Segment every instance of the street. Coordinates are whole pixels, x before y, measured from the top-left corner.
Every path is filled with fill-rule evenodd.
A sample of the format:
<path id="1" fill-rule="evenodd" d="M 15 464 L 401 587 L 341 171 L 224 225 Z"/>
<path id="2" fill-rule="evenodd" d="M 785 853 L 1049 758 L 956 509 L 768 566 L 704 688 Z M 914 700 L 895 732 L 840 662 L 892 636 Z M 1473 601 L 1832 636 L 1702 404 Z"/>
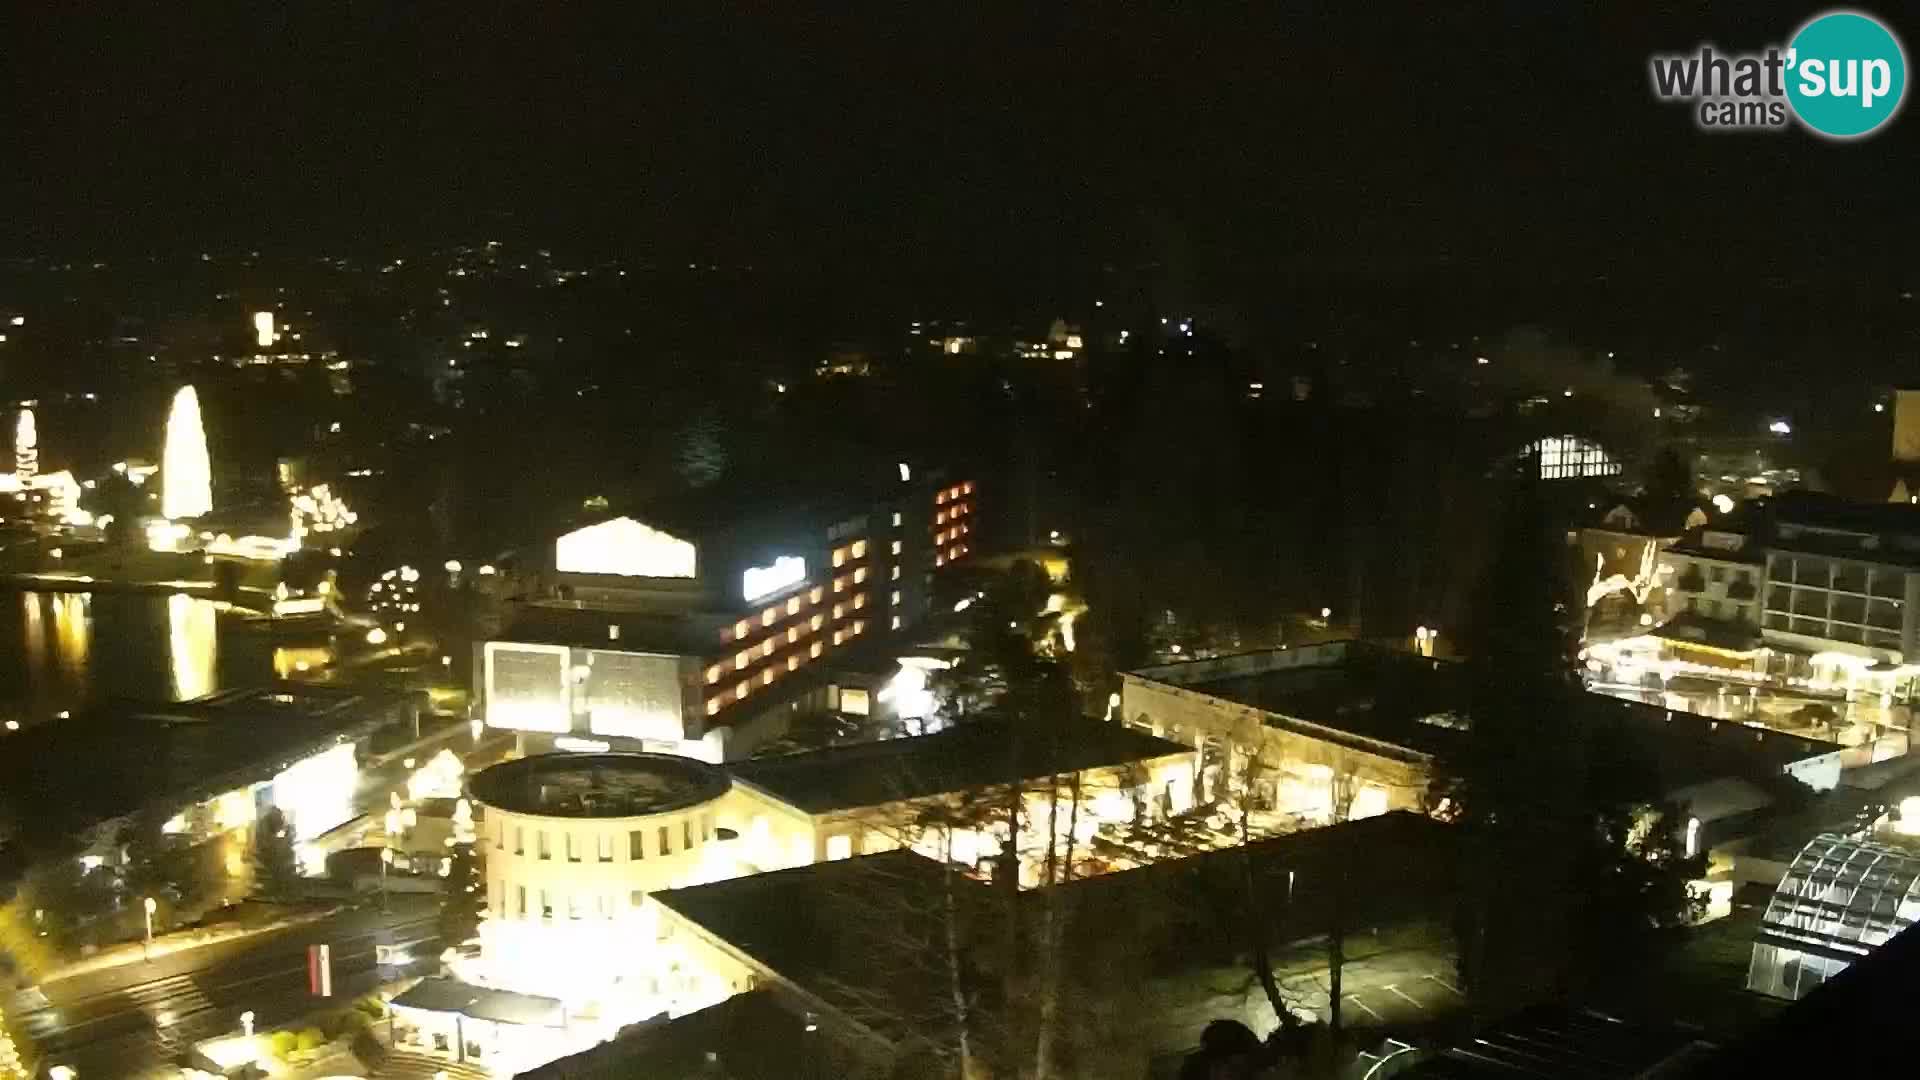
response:
<path id="1" fill-rule="evenodd" d="M 394 896 L 391 913 L 382 913 L 377 904 L 343 913 L 321 922 L 65 978 L 16 995 L 9 1008 L 51 1063 L 72 1066 L 81 1077 L 128 1078 L 172 1074 L 166 1067 L 193 1042 L 240 1029 L 240 1013 L 253 1010 L 258 1030 L 286 1023 L 316 1009 L 343 1006 L 382 981 L 375 963 L 375 945 L 390 933 L 394 940 L 431 939 L 423 949 L 429 960 L 440 951 L 436 935 L 437 897 Z M 331 946 L 334 995 L 322 1000 L 309 994 L 306 948 L 322 942 Z"/>

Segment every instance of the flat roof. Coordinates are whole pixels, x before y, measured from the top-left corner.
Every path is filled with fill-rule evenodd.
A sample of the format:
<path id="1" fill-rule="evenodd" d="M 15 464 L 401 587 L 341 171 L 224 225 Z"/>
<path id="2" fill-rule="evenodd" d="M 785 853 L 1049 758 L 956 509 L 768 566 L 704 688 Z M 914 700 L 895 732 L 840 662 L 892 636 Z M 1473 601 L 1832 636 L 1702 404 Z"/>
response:
<path id="1" fill-rule="evenodd" d="M 570 818 L 605 818 L 638 817 L 676 811 L 717 799 L 731 787 L 727 773 L 714 765 L 675 755 L 629 752 L 577 753 L 559 752 L 522 758 L 495 765 L 470 778 L 469 789 L 475 799 L 488 806 L 511 813 Z"/>
<path id="2" fill-rule="evenodd" d="M 457 1013 L 474 1018 L 522 1026 L 565 1027 L 564 1003 L 557 999 L 473 985 L 451 977 L 430 976 L 393 999 L 392 1006 L 426 1011 Z"/>
<path id="3" fill-rule="evenodd" d="M 950 874 L 938 863 L 910 851 L 897 850 L 741 877 L 687 888 L 651 893 L 651 898 L 786 982 L 833 1008 L 861 1016 L 867 1030 L 893 1042 L 912 1039 L 950 1008 L 940 983 L 894 963 L 875 962 L 891 946 L 873 930 L 876 918 L 886 920 L 893 935 L 930 931 L 941 907 L 942 888 L 951 882 L 956 905 L 970 910 L 992 901 L 991 887 L 962 874 Z M 875 992 L 887 995 L 889 1017 L 904 1025 L 889 1028 L 861 1006 Z"/>
<path id="4" fill-rule="evenodd" d="M 174 810 L 251 782 L 264 781 L 293 762 L 339 743 L 353 741 L 426 707 L 425 693 L 278 681 L 184 702 L 113 701 L 74 716 L 0 737 L 0 815 L 18 820 L 25 843 L 57 845 L 95 825 L 151 807 Z"/>
<path id="5" fill-rule="evenodd" d="M 489 637 L 489 643 L 519 643 L 554 645 L 622 652 L 701 657 L 720 651 L 719 634 L 708 628 L 696 614 L 653 614 L 630 610 L 555 602 L 523 604 L 505 629 Z M 618 627 L 618 638 L 609 637 L 609 627 Z"/>
<path id="6" fill-rule="evenodd" d="M 826 813 L 1109 766 L 1119 766 L 1193 751 L 1187 746 L 1117 725 L 1076 718 L 1033 733 L 1029 738 L 1012 739 L 1007 723 L 988 720 L 965 722 L 936 733 L 730 763 L 727 767 L 736 777 L 808 813 Z"/>
<path id="7" fill-rule="evenodd" d="M 810 1032 L 804 1016 L 784 1006 L 772 991 L 761 989 L 736 995 L 716 1004 L 681 1016 L 644 1021 L 623 1029 L 615 1038 L 517 1075 L 518 1080 L 625 1080 L 636 1077 L 689 1078 L 711 1075 L 733 1080 L 835 1080 L 845 1075 L 843 1063 L 822 1057 L 818 1031 Z M 720 1073 L 707 1073 L 717 1063 Z"/>
<path id="8" fill-rule="evenodd" d="M 1302 721 L 1301 733 L 1336 740 L 1345 735 L 1439 757 L 1460 747 L 1467 734 L 1464 729 L 1422 722 L 1422 718 L 1452 712 L 1466 716 L 1465 668 L 1456 662 L 1430 659 L 1358 642 L 1335 642 L 1293 650 L 1274 650 L 1146 668 L 1125 675 Z M 1616 753 L 1635 751 L 1656 774 L 1664 790 L 1731 775 L 1756 779 L 1777 776 L 1790 765 L 1842 750 L 1839 744 L 1584 691 L 1569 698 L 1569 718 L 1584 721 L 1593 737 L 1613 740 L 1608 749 Z"/>

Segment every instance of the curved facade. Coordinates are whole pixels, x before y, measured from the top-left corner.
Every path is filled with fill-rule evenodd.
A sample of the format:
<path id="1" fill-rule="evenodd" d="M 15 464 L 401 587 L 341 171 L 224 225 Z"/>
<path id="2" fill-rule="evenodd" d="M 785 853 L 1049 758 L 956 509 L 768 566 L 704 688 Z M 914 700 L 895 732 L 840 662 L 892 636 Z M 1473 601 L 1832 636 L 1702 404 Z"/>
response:
<path id="1" fill-rule="evenodd" d="M 719 843 L 715 813 L 732 784 L 724 770 L 690 759 L 657 753 L 545 754 L 508 762 L 478 773 L 470 782 L 471 794 L 486 810 L 481 833 L 485 841 L 488 911 L 481 935 L 489 970 L 500 983 L 531 992 L 577 990 L 581 984 L 618 982 L 652 939 L 645 899 L 652 892 L 733 876 L 738 871 L 731 845 Z"/>
<path id="2" fill-rule="evenodd" d="M 1825 833 L 1808 844 L 1794 860 L 1769 903 L 1753 948 L 1747 989 L 1796 1001 L 1920 918 L 1920 857 L 1890 846 Z"/>

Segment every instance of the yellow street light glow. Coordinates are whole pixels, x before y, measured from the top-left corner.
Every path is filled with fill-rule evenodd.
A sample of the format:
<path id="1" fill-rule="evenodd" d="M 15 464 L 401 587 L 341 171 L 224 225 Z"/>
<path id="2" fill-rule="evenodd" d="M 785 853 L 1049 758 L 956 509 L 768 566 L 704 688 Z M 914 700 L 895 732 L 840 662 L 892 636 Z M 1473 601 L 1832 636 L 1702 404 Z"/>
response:
<path id="1" fill-rule="evenodd" d="M 376 626 L 368 631 L 366 635 L 366 640 L 368 644 L 377 646 L 385 643 L 388 639 L 388 635 L 384 629 Z"/>

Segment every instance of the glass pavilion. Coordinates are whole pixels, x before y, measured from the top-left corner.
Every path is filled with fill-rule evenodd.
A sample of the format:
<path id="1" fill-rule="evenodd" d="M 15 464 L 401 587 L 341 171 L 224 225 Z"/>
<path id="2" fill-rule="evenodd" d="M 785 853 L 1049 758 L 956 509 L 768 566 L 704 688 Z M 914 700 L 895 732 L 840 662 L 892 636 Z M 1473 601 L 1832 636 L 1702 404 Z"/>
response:
<path id="1" fill-rule="evenodd" d="M 1919 856 L 1891 846 L 1824 833 L 1808 844 L 1795 858 L 1768 905 L 1753 947 L 1747 989 L 1796 1001 L 1920 918 Z"/>

